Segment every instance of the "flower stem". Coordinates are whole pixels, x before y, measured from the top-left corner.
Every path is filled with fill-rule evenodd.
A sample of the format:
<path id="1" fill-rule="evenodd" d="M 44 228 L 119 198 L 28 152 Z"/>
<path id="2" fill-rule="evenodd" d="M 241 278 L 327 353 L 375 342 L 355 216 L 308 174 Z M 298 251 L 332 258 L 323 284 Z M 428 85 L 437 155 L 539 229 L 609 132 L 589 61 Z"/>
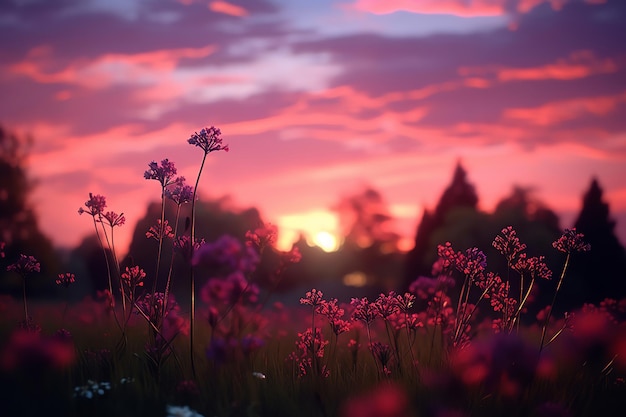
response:
<path id="1" fill-rule="evenodd" d="M 552 311 L 555 304 L 556 298 L 559 291 L 561 287 L 567 269 L 569 264 L 570 258 L 570 252 L 568 252 L 566 258 L 561 275 L 558 282 L 557 287 L 553 296 L 552 302 L 548 311 L 542 330 L 542 334 L 540 344 L 539 353 L 541 353 L 544 347 L 544 343 L 547 329 L 551 316 Z"/>
<path id="2" fill-rule="evenodd" d="M 194 338 L 195 308 L 195 284 L 194 269 L 191 265 L 190 274 L 190 350 L 190 356 L 192 373 L 195 380 L 196 375 L 194 353 Z M 195 248 L 195 221 L 196 197 L 201 174 L 208 154 L 205 151 L 194 187 L 191 212 L 190 237 L 190 251 L 191 257 L 192 259 Z"/>
<path id="3" fill-rule="evenodd" d="M 23 299 L 24 308 L 25 316 L 25 321 L 28 322 L 28 318 L 29 318 L 27 306 L 26 289 L 26 280 L 24 275 L 22 275 Z"/>

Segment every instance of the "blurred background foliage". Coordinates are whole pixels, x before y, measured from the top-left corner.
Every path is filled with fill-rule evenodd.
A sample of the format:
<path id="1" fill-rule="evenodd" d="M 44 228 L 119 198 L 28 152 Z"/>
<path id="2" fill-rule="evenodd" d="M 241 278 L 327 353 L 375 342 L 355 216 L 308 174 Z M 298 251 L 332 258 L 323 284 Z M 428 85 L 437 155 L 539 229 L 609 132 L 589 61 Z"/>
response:
<path id="1" fill-rule="evenodd" d="M 433 209 L 425 209 L 415 233 L 413 248 L 405 253 L 398 249 L 400 236 L 393 230 L 393 218 L 381 193 L 368 186 L 340 199 L 334 207 L 340 222 L 342 241 L 337 251 L 327 252 L 309 244 L 303 236 L 294 244 L 302 254 L 302 261 L 287 269 L 278 283 L 273 277 L 281 254 L 272 248 L 263 253 L 260 265 L 252 279 L 263 288 L 275 290 L 276 300 L 294 304 L 304 292 L 313 287 L 324 290 L 343 301 L 349 301 L 350 297 L 375 296 L 384 291 L 404 291 L 419 276 L 431 276 L 438 245 L 449 241 L 457 252 L 476 246 L 487 255 L 488 270 L 507 276 L 506 260 L 492 247 L 493 238 L 506 226 L 513 226 L 522 242 L 526 244 L 528 256 L 544 255 L 555 276 L 551 282 L 542 282 L 534 306 L 548 305 L 565 257 L 551 247 L 552 242 L 560 236 L 563 226 L 555 212 L 535 196 L 532 188 L 515 185 L 490 213 L 481 210 L 478 196 L 460 161 L 454 168 L 451 180 Z M 55 295 L 58 290 L 52 278 L 59 272 L 72 271 L 79 278 L 71 290 L 71 299 L 78 300 L 107 288 L 107 265 L 96 235 L 85 237 L 77 247 L 69 250 L 54 248 L 50 239 L 41 232 L 29 198 L 35 183 L 28 176 L 28 150 L 32 139 L 22 138 L 0 127 L 0 240 L 6 242 L 6 257 L 0 270 L 0 292 L 19 295 L 21 290 L 20 278 L 6 271 L 6 267 L 22 253 L 35 256 L 41 263 L 42 272 L 28 281 L 29 297 Z M 588 302 L 597 303 L 606 297 L 619 298 L 626 296 L 626 251 L 615 235 L 615 225 L 598 178 L 592 178 L 588 189 L 582 197 L 580 212 L 574 225 L 592 246 L 591 252 L 580 254 L 574 258 L 558 304 L 561 310 L 567 310 Z M 245 242 L 245 233 L 262 225 L 264 221 L 256 208 L 237 209 L 229 197 L 209 198 L 202 196 L 197 205 L 196 237 L 211 243 L 226 234 Z M 146 232 L 160 218 L 161 202 L 156 200 L 147 207 L 145 215 L 137 222 L 128 252 L 120 261 L 121 266 L 140 265 L 150 278 L 155 276 L 157 241 L 146 237 Z M 174 257 L 172 290 L 182 304 L 187 300 L 189 265 L 179 257 Z M 165 282 L 172 253 L 171 241 L 163 245 L 163 260 L 158 277 L 160 283 Z M 178 221 L 179 233 L 189 227 L 190 206 L 183 204 Z M 167 203 L 165 217 L 173 228 L 176 213 L 174 205 Z M 197 272 L 199 286 L 216 272 L 206 268 Z"/>

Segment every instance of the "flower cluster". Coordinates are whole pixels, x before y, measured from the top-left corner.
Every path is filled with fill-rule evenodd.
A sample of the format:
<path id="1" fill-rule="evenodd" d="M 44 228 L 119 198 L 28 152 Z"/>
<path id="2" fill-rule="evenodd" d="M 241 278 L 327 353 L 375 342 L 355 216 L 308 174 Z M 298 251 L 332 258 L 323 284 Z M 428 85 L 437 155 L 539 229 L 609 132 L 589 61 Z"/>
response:
<path id="1" fill-rule="evenodd" d="M 199 147 L 207 154 L 211 152 L 223 150 L 227 152 L 229 151 L 229 145 L 223 145 L 221 137 L 221 133 L 220 129 L 213 126 L 204 128 L 199 133 L 195 133 L 188 139 L 188 143 L 193 145 Z"/>
<path id="2" fill-rule="evenodd" d="M 146 234 L 146 238 L 152 238 L 158 241 L 163 238 L 170 238 L 170 239 L 174 237 L 173 228 L 168 224 L 168 220 L 165 220 L 161 225 L 161 220 L 157 218 L 156 224 L 150 227 L 150 228 Z"/>
<path id="3" fill-rule="evenodd" d="M 277 236 L 277 226 L 270 224 L 259 227 L 252 231 L 247 231 L 245 235 L 247 245 L 257 247 L 260 251 L 269 246 L 273 246 L 275 244 Z"/>
<path id="4" fill-rule="evenodd" d="M 58 278 L 55 280 L 56 284 L 62 286 L 66 289 L 70 285 L 75 282 L 75 275 L 72 273 L 66 272 L 68 273 L 64 273 L 58 274 Z"/>
<path id="5" fill-rule="evenodd" d="M 151 179 L 159 181 L 159 182 L 163 188 L 175 182 L 175 178 L 177 171 L 173 162 L 171 162 L 166 158 L 161 161 L 161 166 L 159 166 L 157 162 L 153 161 L 149 163 L 149 169 L 145 171 L 144 178 L 149 180 Z"/>
<path id="6" fill-rule="evenodd" d="M 184 184 L 184 177 L 179 177 L 173 187 L 166 188 L 164 192 L 165 193 L 165 197 L 171 200 L 179 206 L 191 202 L 193 199 L 194 191 L 192 186 Z"/>
<path id="7" fill-rule="evenodd" d="M 581 233 L 577 233 L 575 228 L 571 229 L 566 229 L 561 237 L 552 244 L 554 248 L 562 252 L 568 253 L 577 252 L 583 252 L 590 251 L 591 247 L 589 244 L 585 243 L 583 239 L 584 235 Z"/>
<path id="8" fill-rule="evenodd" d="M 518 259 L 519 255 L 523 253 L 526 248 L 526 245 L 520 242 L 516 232 L 511 225 L 501 230 L 501 235 L 496 236 L 492 244 L 494 248 L 498 250 L 506 258 L 509 265 L 514 265 Z"/>
<path id="9" fill-rule="evenodd" d="M 112 211 L 108 211 L 102 216 L 106 222 L 110 227 L 121 226 L 125 223 L 125 218 L 123 214 L 124 213 L 118 214 Z"/>
<path id="10" fill-rule="evenodd" d="M 368 325 L 374 321 L 379 314 L 379 311 L 375 304 L 368 301 L 367 296 L 360 299 L 356 298 L 352 298 L 350 303 L 354 308 L 352 315 L 352 319 L 360 321 Z"/>
<path id="11" fill-rule="evenodd" d="M 320 306 L 323 301 L 323 292 L 317 289 L 313 289 L 310 291 L 306 292 L 305 297 L 300 299 L 300 304 L 305 305 L 309 305 L 315 307 Z"/>
<path id="12" fill-rule="evenodd" d="M 97 216 L 102 215 L 103 211 L 106 206 L 106 197 L 99 195 L 94 195 L 91 193 L 89 193 L 89 200 L 85 204 L 86 210 L 82 207 L 78 208 L 78 213 L 81 214 L 86 213 L 92 216 Z"/>
<path id="13" fill-rule="evenodd" d="M 137 287 L 140 287 L 144 285 L 143 279 L 146 277 L 146 273 L 138 266 L 134 266 L 130 267 L 126 267 L 125 272 L 121 274 L 122 280 L 128 288 L 133 289 Z"/>
<path id="14" fill-rule="evenodd" d="M 19 260 L 12 264 L 7 267 L 7 271 L 12 271 L 17 273 L 22 276 L 32 272 L 40 272 L 40 264 L 34 256 L 28 256 L 21 253 Z"/>
<path id="15" fill-rule="evenodd" d="M 89 399 L 91 399 L 97 396 L 104 396 L 106 392 L 111 390 L 111 384 L 108 382 L 97 382 L 92 380 L 88 380 L 86 385 L 78 386 L 74 388 L 74 397 Z"/>
<path id="16" fill-rule="evenodd" d="M 296 340 L 296 350 L 289 355 L 288 359 L 294 360 L 298 367 L 300 376 L 304 376 L 311 372 L 316 372 L 319 370 L 313 368 L 314 358 L 324 358 L 325 348 L 329 343 L 328 341 L 323 339 L 323 335 L 320 328 L 315 328 L 315 336 L 313 336 L 313 332 L 311 328 L 307 328 L 304 333 L 298 333 L 298 340 Z M 324 365 L 319 371 L 321 376 L 326 377 L 330 374 L 328 370 Z"/>

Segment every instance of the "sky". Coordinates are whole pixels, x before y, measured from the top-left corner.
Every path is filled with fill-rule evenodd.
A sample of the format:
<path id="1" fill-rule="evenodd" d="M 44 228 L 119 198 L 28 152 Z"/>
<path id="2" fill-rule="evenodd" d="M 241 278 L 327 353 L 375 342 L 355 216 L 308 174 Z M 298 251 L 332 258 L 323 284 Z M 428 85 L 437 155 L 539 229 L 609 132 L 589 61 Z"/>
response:
<path id="1" fill-rule="evenodd" d="M 480 208 L 488 212 L 517 185 L 532 188 L 534 195 L 559 214 L 562 228 L 572 226 L 593 176 L 600 180 L 621 240 L 626 243 L 626 41 L 626 2 L 617 0 L 54 0 L 5 0 L 0 3 L 0 124 L 34 140 L 27 167 L 38 185 L 31 196 L 43 230 L 58 246 L 75 246 L 94 229 L 91 219 L 76 213 L 91 193 L 107 196 L 108 209 L 126 214 L 127 223 L 116 234 L 118 248 L 126 248 L 136 221 L 145 215 L 147 204 L 160 198 L 160 184 L 142 177 L 150 162 L 168 158 L 191 183 L 196 178 L 203 152 L 186 143 L 191 134 L 211 125 L 220 128 L 230 151 L 209 154 L 198 190 L 203 198 L 229 197 L 233 208 L 257 207 L 265 221 L 279 226 L 281 245 L 286 248 L 302 230 L 308 237 L 336 235 L 340 227 L 332 206 L 369 186 L 380 192 L 395 219 L 394 227 L 409 247 L 424 208 L 434 208 L 460 160 L 478 194 Z"/>

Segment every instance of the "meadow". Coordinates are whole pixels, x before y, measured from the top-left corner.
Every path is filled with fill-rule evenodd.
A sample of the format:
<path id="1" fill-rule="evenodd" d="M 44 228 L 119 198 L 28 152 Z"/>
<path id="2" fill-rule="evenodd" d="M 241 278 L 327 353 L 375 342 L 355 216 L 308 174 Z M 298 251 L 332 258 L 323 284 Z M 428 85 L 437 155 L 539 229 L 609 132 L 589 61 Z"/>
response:
<path id="1" fill-rule="evenodd" d="M 269 282 L 278 284 L 285 270 L 302 258 L 297 249 L 282 253 L 274 247 L 277 229 L 267 224 L 246 233 L 246 243 L 226 235 L 211 243 L 196 239 L 195 216 L 196 194 L 206 158 L 215 151 L 228 151 L 218 128 L 210 127 L 193 134 L 187 142 L 203 153 L 194 187 L 178 176 L 173 161 L 150 162 L 143 178 L 160 183 L 162 215 L 145 234 L 158 242 L 155 270 L 170 270 L 165 281 L 147 277 L 140 265 L 121 267 L 114 249 L 114 231 L 125 223 L 124 215 L 107 210 L 105 196 L 90 194 L 76 221 L 92 220 L 108 267 L 108 290 L 74 304 L 61 300 L 32 302 L 28 297 L 28 282 L 41 271 L 38 260 L 26 253 L 16 260 L 4 258 L 5 244 L 0 243 L 1 266 L 21 278 L 23 298 L 0 298 L 0 380 L 3 415 L 118 416 L 341 416 L 345 417 L 560 416 L 617 415 L 626 405 L 626 300 L 607 299 L 597 305 L 588 304 L 561 315 L 556 307 L 573 258 L 592 249 L 575 229 L 567 229 L 553 244 L 553 252 L 544 256 L 562 258 L 562 269 L 551 272 L 542 256 L 530 256 L 513 228 L 505 225 L 492 244 L 506 260 L 509 271 L 502 276 L 490 271 L 482 248 L 455 248 L 448 242 L 440 242 L 431 277 L 418 277 L 404 292 L 387 292 L 370 299 L 364 297 L 341 301 L 314 288 L 302 294 L 297 308 L 272 301 L 273 285 L 259 286 L 252 277 L 265 250 L 281 255 Z M 165 219 L 165 204 L 191 205 L 191 218 L 185 230 L 178 230 L 179 219 Z M 550 303 L 532 315 L 528 307 L 535 301 L 537 288 L 549 280 L 556 282 Z M 166 244 L 174 248 L 173 255 L 189 263 L 189 274 L 174 277 L 171 260 L 161 255 Z M 178 304 L 170 290 L 173 279 L 189 281 L 189 299 Z M 68 291 L 78 278 L 71 271 L 48 278 Z M 196 276 L 200 266 L 212 266 L 217 272 L 212 277 Z"/>

